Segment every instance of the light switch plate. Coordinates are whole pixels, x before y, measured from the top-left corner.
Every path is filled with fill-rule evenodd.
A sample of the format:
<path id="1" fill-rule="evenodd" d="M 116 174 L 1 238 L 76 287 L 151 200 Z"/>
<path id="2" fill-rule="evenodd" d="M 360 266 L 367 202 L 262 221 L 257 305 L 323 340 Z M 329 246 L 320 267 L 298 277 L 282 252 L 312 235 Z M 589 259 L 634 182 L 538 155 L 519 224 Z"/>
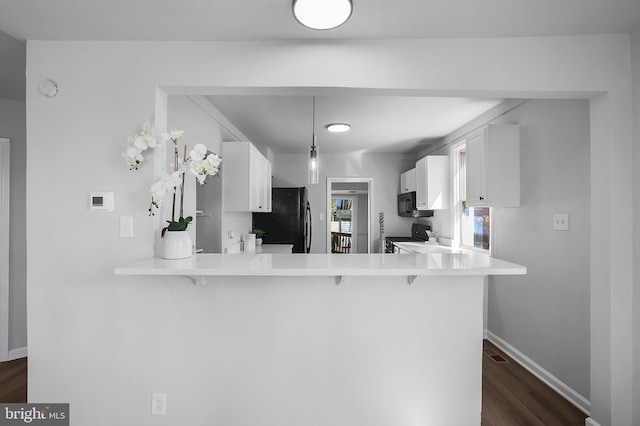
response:
<path id="1" fill-rule="evenodd" d="M 568 231 L 569 229 L 569 215 L 567 214 L 554 214 L 553 217 L 553 230 L 564 231 Z"/>

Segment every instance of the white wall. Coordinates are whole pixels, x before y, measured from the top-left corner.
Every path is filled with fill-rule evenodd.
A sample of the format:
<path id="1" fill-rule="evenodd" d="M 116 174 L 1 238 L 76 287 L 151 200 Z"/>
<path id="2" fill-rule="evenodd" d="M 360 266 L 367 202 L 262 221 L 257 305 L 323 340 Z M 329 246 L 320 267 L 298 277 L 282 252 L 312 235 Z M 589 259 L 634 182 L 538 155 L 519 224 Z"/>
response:
<path id="1" fill-rule="evenodd" d="M 549 372 L 588 400 L 590 395 L 590 357 L 589 270 L 584 266 L 589 264 L 591 215 L 590 202 L 589 106 L 587 101 L 530 101 L 498 119 L 496 123 L 521 124 L 521 206 L 517 208 L 503 208 L 494 210 L 493 245 L 495 257 L 527 264 L 528 274 L 520 280 L 491 276 L 489 288 L 489 331 L 511 344 Z M 552 231 L 553 213 L 569 213 L 570 230 L 566 232 Z M 597 235 L 593 243 L 598 244 Z"/>
<path id="2" fill-rule="evenodd" d="M 9 299 L 9 354 L 10 358 L 26 356 L 27 336 L 27 315 L 26 308 L 27 304 L 26 283 L 27 262 L 26 255 L 26 160 L 26 104 L 22 102 L 4 99 L 0 99 L 0 137 L 11 138 L 11 148 L 10 179 L 11 183 L 10 208 L 10 290 Z"/>
<path id="3" fill-rule="evenodd" d="M 593 202 L 591 235 L 602 229 L 601 243 L 591 246 L 591 380 L 592 418 L 601 424 L 631 424 L 631 353 L 625 342 L 631 342 L 631 236 L 627 229 L 632 220 L 631 175 L 631 114 L 629 37 L 604 34 L 600 36 L 499 39 L 241 43 L 113 42 L 27 42 L 27 119 L 29 140 L 27 172 L 28 316 L 30 361 L 28 394 L 31 401 L 72 402 L 74 421 L 80 424 L 113 424 L 122 421 L 117 412 L 101 412 L 101 419 L 94 419 L 98 407 L 117 406 L 121 412 L 148 411 L 150 392 L 161 389 L 171 395 L 192 395 L 174 381 L 175 374 L 198 376 L 200 369 L 191 356 L 203 354 L 197 343 L 207 344 L 208 326 L 187 313 L 204 301 L 202 292 L 181 280 L 160 280 L 114 277 L 113 268 L 134 259 L 153 256 L 156 228 L 147 220 L 148 183 L 154 173 L 149 167 L 132 176 L 120 157 L 127 138 L 144 120 L 153 120 L 157 89 L 199 91 L 207 87 L 374 87 L 398 92 L 411 88 L 423 94 L 452 94 L 468 96 L 561 97 L 596 96 L 591 103 L 591 157 L 602 162 L 597 169 L 591 168 L 592 194 L 598 194 L 597 205 Z M 102 215 L 88 213 L 87 194 L 103 187 L 116 193 L 116 212 Z M 118 215 L 133 215 L 136 237 L 129 239 L 118 238 Z M 53 77 L 63 89 L 55 98 L 45 98 L 37 92 L 38 82 Z M 149 424 L 159 420 L 148 415 L 135 418 L 136 424 Z M 184 424 L 202 414 L 191 404 Z M 208 385 L 196 380 L 188 388 L 197 393 Z M 61 206 L 42 214 L 41 205 Z M 177 364 L 185 367 L 179 373 L 171 369 Z M 51 225 L 72 222 L 72 228 Z M 55 179 L 55 186 L 41 184 Z"/>
<path id="4" fill-rule="evenodd" d="M 400 174 L 415 165 L 415 158 L 408 156 L 352 153 L 344 154 L 324 154 L 320 151 L 319 183 L 315 185 L 307 185 L 308 156 L 303 154 L 274 154 L 273 181 L 274 186 L 307 186 L 312 213 L 313 238 L 311 253 L 325 253 L 327 245 L 326 221 L 320 221 L 320 214 L 326 215 L 326 177 L 374 177 L 373 203 L 372 210 L 373 214 L 371 246 L 371 252 L 379 252 L 379 235 L 378 213 L 384 211 L 385 223 L 385 232 L 387 236 L 409 236 L 413 218 L 401 217 L 397 215 L 397 196 L 400 185 Z"/>
<path id="5" fill-rule="evenodd" d="M 483 123 L 520 124 L 521 204 L 520 208 L 495 208 L 493 220 L 493 256 L 528 266 L 528 275 L 520 277 L 491 277 L 488 294 L 488 331 L 524 354 L 558 380 L 589 401 L 590 391 L 590 296 L 588 263 L 590 243 L 590 178 L 589 103 L 585 100 L 532 100 L 522 103 L 512 102 L 469 123 L 463 129 L 472 129 Z M 450 210 L 435 213 L 432 223 L 448 237 L 452 235 Z M 570 217 L 570 232 L 553 231 L 551 225 L 553 213 L 568 213 Z M 464 131 L 454 133 L 455 137 L 432 154 L 448 155 L 450 145 L 464 136 Z M 520 104 L 513 109 L 509 106 Z"/>
<path id="6" fill-rule="evenodd" d="M 640 419 L 640 277 L 640 226 L 634 221 L 632 225 L 633 233 L 633 239 L 634 267 L 633 274 L 634 278 L 633 305 L 633 322 L 634 326 L 633 335 L 633 357 L 635 364 L 633 382 L 634 419 Z M 632 64 L 633 86 L 633 117 L 637 118 L 634 120 L 633 149 L 633 179 L 634 185 L 633 190 L 633 194 L 634 206 L 633 204 L 634 217 L 636 217 L 640 211 L 640 120 L 637 119 L 640 115 L 640 26 L 632 36 Z"/>

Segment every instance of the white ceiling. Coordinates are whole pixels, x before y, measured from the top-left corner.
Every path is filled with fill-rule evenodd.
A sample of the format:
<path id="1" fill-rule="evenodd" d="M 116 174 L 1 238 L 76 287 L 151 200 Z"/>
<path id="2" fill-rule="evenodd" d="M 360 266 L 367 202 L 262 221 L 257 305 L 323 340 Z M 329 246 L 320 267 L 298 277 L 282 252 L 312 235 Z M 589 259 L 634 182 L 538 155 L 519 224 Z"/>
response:
<path id="1" fill-rule="evenodd" d="M 316 142 L 321 152 L 341 153 L 358 151 L 384 153 L 415 153 L 430 143 L 450 133 L 501 102 L 497 99 L 437 98 L 432 97 L 347 95 L 343 96 L 315 96 L 315 126 Z M 223 95 L 206 97 L 212 104 L 252 142 L 267 146 L 277 153 L 307 152 L 312 142 L 313 127 L 313 101 L 311 96 L 266 95 Z M 326 130 L 326 125 L 337 122 L 348 123 L 353 127 L 348 133 L 332 133 Z"/>
<path id="2" fill-rule="evenodd" d="M 354 38 L 424 38 L 536 36 L 632 32 L 640 21 L 640 1 L 636 0 L 399 0 L 354 0 L 353 14 L 348 23 L 334 30 L 321 32 L 305 29 L 296 22 L 291 13 L 292 0 L 22 0 L 0 0 L 0 30 L 20 39 L 71 40 L 244 40 Z"/>
<path id="3" fill-rule="evenodd" d="M 272 40 L 494 37 L 545 36 L 607 33 L 628 33 L 640 28 L 640 0 L 382 0 L 354 0 L 354 14 L 346 24 L 332 31 L 313 31 L 300 26 L 292 17 L 292 0 L 0 0 L 0 30 L 19 40 Z M 322 152 L 368 149 L 380 152 L 413 152 L 435 138 L 441 137 L 493 106 L 498 100 L 443 99 L 407 97 L 369 97 L 335 96 L 318 98 L 316 135 Z M 219 96 L 210 99 L 242 132 L 256 143 L 268 145 L 276 152 L 306 150 L 311 141 L 311 98 L 303 96 Z M 0 98 L 24 99 L 24 44 L 0 34 Z M 328 135 L 322 126 L 330 121 L 350 121 L 353 131 L 340 135 Z"/>

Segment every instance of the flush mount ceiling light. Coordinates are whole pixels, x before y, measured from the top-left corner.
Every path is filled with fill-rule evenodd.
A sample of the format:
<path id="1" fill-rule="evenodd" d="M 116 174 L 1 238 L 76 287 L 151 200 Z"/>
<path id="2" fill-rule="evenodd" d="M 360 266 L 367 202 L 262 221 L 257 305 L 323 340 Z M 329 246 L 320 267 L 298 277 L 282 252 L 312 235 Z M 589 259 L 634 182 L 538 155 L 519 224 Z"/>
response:
<path id="1" fill-rule="evenodd" d="M 327 130 L 331 132 L 336 133 L 346 132 L 350 130 L 351 129 L 351 125 L 347 123 L 333 123 L 326 125 Z"/>
<path id="2" fill-rule="evenodd" d="M 294 16 L 299 23 L 306 27 L 317 30 L 327 30 L 335 28 L 345 23 L 351 16 L 353 6 L 351 0 L 293 0 L 293 12 Z"/>

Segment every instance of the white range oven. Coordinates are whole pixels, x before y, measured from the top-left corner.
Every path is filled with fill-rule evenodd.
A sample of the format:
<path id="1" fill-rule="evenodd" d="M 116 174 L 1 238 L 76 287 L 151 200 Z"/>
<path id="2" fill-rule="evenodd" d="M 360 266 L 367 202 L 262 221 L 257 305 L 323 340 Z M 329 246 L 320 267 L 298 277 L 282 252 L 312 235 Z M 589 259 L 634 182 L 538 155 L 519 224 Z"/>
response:
<path id="1" fill-rule="evenodd" d="M 411 229 L 411 236 L 397 237 L 392 236 L 385 238 L 385 253 L 399 253 L 399 248 L 393 243 L 398 242 L 424 242 L 428 240 L 427 231 L 431 231 L 431 225 L 422 224 L 418 223 L 413 223 Z"/>

